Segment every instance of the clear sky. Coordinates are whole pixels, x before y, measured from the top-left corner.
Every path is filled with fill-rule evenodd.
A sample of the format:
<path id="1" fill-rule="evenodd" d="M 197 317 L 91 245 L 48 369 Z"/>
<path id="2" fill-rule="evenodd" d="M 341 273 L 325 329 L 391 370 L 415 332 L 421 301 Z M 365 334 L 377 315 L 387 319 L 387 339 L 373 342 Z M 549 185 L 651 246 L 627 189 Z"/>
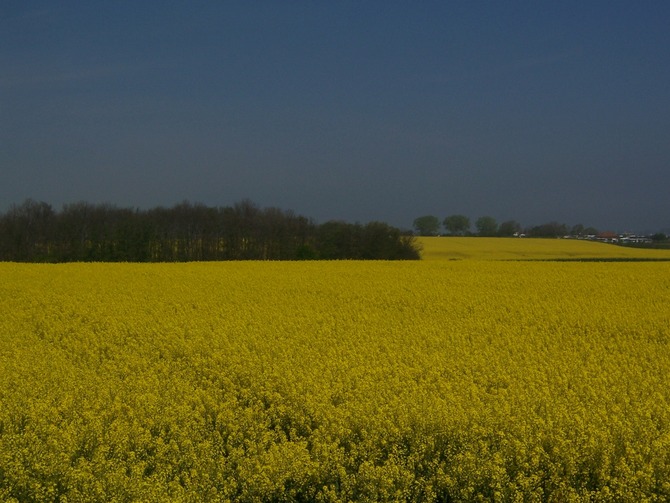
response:
<path id="1" fill-rule="evenodd" d="M 656 231 L 670 228 L 670 0 L 454 1 L 193 1 L 1 0 L 0 5 L 0 212 L 28 197 L 60 205 L 84 200 L 136 207 L 170 206 L 184 200 L 225 207 L 248 197 L 261 206 L 278 206 L 323 222 L 333 218 L 362 223 L 378 219 L 408 229 L 417 216 L 462 213 L 474 220 L 484 214 L 530 226 L 552 221 L 622 231 Z"/>

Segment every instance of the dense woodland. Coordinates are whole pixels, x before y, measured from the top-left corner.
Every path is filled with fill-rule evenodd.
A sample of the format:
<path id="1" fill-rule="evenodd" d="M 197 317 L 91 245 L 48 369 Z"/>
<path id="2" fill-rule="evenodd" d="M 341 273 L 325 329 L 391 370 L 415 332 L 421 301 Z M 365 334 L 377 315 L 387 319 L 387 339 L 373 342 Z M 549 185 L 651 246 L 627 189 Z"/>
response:
<path id="1" fill-rule="evenodd" d="M 335 220 L 318 225 L 306 217 L 276 208 L 261 208 L 247 200 L 225 207 L 213 207 L 185 202 L 169 208 L 159 207 L 147 210 L 121 208 L 107 204 L 78 203 L 65 205 L 59 212 L 46 203 L 28 200 L 20 205 L 14 205 L 5 213 L 0 215 L 0 261 L 36 262 L 107 261 L 152 262 L 237 260 L 371 259 L 394 260 L 420 258 L 414 238 L 384 223 L 353 224 Z"/>

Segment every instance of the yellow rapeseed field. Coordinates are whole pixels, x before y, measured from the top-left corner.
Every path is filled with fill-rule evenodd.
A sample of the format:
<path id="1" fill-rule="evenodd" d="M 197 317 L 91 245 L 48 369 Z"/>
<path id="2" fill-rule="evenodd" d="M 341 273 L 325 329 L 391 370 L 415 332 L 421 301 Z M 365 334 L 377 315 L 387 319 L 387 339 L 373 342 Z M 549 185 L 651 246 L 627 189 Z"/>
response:
<path id="1" fill-rule="evenodd" d="M 547 239 L 456 237 L 421 237 L 417 239 L 423 250 L 422 257 L 427 260 L 448 260 L 467 259 L 490 260 L 547 260 L 558 259 L 562 260 L 581 259 L 617 259 L 670 260 L 670 249 L 647 249 L 621 246 L 602 242 L 572 239 Z"/>
<path id="2" fill-rule="evenodd" d="M 667 501 L 670 497 L 670 262 L 540 262 L 473 260 L 428 260 L 417 262 L 249 262 L 165 264 L 73 264 L 51 265 L 0 263 L 0 501 L 631 501 Z"/>

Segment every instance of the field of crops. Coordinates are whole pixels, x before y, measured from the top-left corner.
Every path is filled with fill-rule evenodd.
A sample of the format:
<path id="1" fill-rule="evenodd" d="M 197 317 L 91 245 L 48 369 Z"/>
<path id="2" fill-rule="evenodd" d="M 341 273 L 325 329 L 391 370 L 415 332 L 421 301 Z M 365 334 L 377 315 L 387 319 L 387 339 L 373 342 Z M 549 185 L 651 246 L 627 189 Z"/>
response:
<path id="1" fill-rule="evenodd" d="M 417 239 L 423 247 L 423 259 L 428 260 L 452 260 L 467 259 L 490 260 L 619 260 L 670 260 L 670 249 L 649 249 L 629 247 L 594 241 L 570 239 L 543 239 L 497 238 L 447 237 L 422 237 Z"/>
<path id="2" fill-rule="evenodd" d="M 415 262 L 249 262 L 165 264 L 0 264 L 0 501 L 667 501 L 670 497 L 670 262 L 544 262 L 438 259 Z M 484 242 L 471 239 L 473 248 Z"/>

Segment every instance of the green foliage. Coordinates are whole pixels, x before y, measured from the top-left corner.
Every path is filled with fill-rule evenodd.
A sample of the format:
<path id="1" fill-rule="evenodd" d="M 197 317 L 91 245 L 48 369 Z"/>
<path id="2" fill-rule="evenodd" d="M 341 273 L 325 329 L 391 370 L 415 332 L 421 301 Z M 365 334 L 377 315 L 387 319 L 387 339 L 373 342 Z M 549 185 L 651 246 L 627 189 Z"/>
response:
<path id="1" fill-rule="evenodd" d="M 522 232 L 522 227 L 517 221 L 513 220 L 509 220 L 501 223 L 498 229 L 498 235 L 502 237 L 509 237 L 517 235 Z"/>
<path id="2" fill-rule="evenodd" d="M 482 217 L 478 218 L 475 224 L 479 236 L 487 237 L 496 236 L 498 233 L 498 226 L 497 222 L 493 217 L 487 216 Z"/>
<path id="3" fill-rule="evenodd" d="M 554 238 L 558 237 L 562 237 L 568 234 L 568 229 L 566 225 L 553 221 L 541 225 L 532 227 L 527 233 L 529 237 Z"/>
<path id="4" fill-rule="evenodd" d="M 446 217 L 443 224 L 448 231 L 451 235 L 464 235 L 468 233 L 470 228 L 470 221 L 468 217 L 460 214 L 457 214 Z"/>
<path id="5" fill-rule="evenodd" d="M 439 220 L 436 216 L 430 215 L 427 215 L 416 218 L 413 223 L 413 227 L 420 236 L 434 236 L 438 233 L 440 224 Z"/>
<path id="6" fill-rule="evenodd" d="M 419 259 L 419 251 L 411 240 L 401 235 L 399 230 L 377 221 L 366 225 L 333 222 L 317 225 L 301 216 L 274 208 L 260 208 L 247 200 L 228 207 L 212 208 L 199 204 L 184 202 L 168 209 L 159 207 L 144 211 L 118 208 L 108 205 L 93 205 L 83 202 L 64 206 L 61 212 L 54 212 L 49 205 L 28 200 L 0 217 L 0 260 L 27 262 L 154 262 L 240 260 L 306 260 L 322 258 L 331 259 Z"/>

